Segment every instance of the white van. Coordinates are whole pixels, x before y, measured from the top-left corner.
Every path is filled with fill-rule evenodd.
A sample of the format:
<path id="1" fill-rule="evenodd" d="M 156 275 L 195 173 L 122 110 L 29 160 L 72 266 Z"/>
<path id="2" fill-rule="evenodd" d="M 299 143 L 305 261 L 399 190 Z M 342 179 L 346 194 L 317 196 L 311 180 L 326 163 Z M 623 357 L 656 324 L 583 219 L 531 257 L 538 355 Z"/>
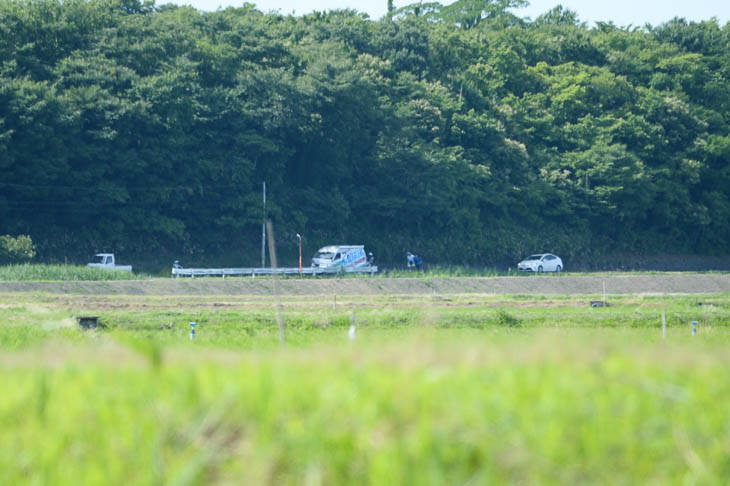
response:
<path id="1" fill-rule="evenodd" d="M 324 268 L 340 266 L 345 267 L 354 267 L 367 266 L 368 263 L 363 244 L 358 246 L 328 246 L 320 248 L 312 258 L 311 266 Z"/>

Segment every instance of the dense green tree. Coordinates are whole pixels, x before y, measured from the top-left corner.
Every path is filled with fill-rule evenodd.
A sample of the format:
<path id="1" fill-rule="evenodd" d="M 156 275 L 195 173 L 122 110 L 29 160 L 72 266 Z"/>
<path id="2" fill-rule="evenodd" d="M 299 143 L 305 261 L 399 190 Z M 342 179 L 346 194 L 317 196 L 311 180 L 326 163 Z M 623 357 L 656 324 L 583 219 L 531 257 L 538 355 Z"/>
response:
<path id="1" fill-rule="evenodd" d="M 137 0 L 0 0 L 0 234 L 30 234 L 42 260 L 81 259 L 100 249 L 121 252 L 152 264 L 174 255 L 209 264 L 255 264 L 259 257 L 262 182 L 267 184 L 268 216 L 275 221 L 283 258 L 296 253 L 296 233 L 304 234 L 308 248 L 332 242 L 366 243 L 384 262 L 399 262 L 408 248 L 434 262 L 497 265 L 537 250 L 556 251 L 572 261 L 617 252 L 728 253 L 730 205 L 730 25 L 675 19 L 659 26 L 621 27 L 605 22 L 590 28 L 576 13 L 559 6 L 532 20 L 516 18 L 510 10 L 526 3 L 521 0 L 461 0 L 447 5 L 419 2 L 399 8 L 377 21 L 348 8 L 295 17 L 261 12 L 251 4 L 210 12 Z"/>
<path id="2" fill-rule="evenodd" d="M 35 257 L 35 248 L 31 238 L 27 235 L 20 235 L 16 237 L 13 237 L 9 235 L 0 235 L 0 262 L 15 262 L 31 260 Z"/>

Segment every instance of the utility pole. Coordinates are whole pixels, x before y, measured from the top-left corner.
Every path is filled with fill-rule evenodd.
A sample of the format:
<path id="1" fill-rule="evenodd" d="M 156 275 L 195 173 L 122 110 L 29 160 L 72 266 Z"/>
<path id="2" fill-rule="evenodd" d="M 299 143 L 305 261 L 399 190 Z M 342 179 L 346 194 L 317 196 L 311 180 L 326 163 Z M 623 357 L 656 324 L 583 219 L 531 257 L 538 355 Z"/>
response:
<path id="1" fill-rule="evenodd" d="M 302 272 L 302 239 L 301 235 L 297 233 L 296 235 L 299 241 L 298 240 L 299 246 L 299 272 L 301 278 Z"/>
<path id="2" fill-rule="evenodd" d="M 266 184 L 264 180 L 263 185 L 263 212 L 262 235 L 261 258 L 261 268 L 265 268 L 266 264 L 265 258 L 266 254 L 266 219 L 267 215 L 266 210 Z"/>
<path id="3" fill-rule="evenodd" d="M 271 267 L 274 271 L 272 274 L 273 287 L 274 291 L 274 296 L 276 300 L 277 316 L 277 321 L 280 333 L 280 341 L 282 348 L 285 346 L 285 326 L 282 315 L 282 309 L 280 296 L 278 286 L 278 276 L 275 271 L 277 267 L 277 260 L 272 221 L 267 221 L 266 225 L 269 235 L 269 239 L 268 243 L 269 247 L 269 252 L 271 263 Z"/>

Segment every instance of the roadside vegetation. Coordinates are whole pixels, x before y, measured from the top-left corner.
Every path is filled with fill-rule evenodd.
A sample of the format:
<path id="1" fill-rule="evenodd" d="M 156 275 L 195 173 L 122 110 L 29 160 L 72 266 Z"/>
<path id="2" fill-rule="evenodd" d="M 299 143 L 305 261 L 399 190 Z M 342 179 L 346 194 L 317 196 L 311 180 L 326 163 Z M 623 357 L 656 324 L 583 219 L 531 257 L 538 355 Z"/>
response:
<path id="1" fill-rule="evenodd" d="M 504 270 L 487 267 L 448 265 L 428 265 L 420 270 L 413 270 L 405 268 L 384 268 L 375 274 L 357 273 L 317 276 L 317 278 L 438 278 L 465 277 L 533 277 L 541 278 L 567 276 L 580 276 L 643 275 L 680 274 L 684 275 L 701 274 L 726 274 L 726 271 L 669 272 L 671 271 L 638 270 L 592 271 L 574 271 L 566 270 L 559 272 L 545 272 L 541 274 L 516 270 L 516 266 Z M 287 275 L 282 278 L 301 278 L 297 275 Z"/>
<path id="2" fill-rule="evenodd" d="M 275 277 L 282 279 L 372 279 L 412 278 L 424 280 L 446 278 L 473 277 L 506 277 L 557 278 L 565 276 L 572 276 L 655 275 L 671 274 L 676 272 L 642 271 L 587 272 L 569 272 L 536 274 L 531 272 L 520 272 L 513 268 L 506 271 L 497 269 L 450 265 L 443 266 L 433 265 L 420 270 L 411 270 L 403 268 L 382 268 L 378 273 L 372 274 L 345 273 L 339 274 L 326 274 L 314 276 L 282 275 Z M 164 268 L 153 274 L 135 271 L 131 272 L 119 271 L 76 265 L 25 263 L 26 264 L 0 265 L 0 282 L 89 281 L 171 279 L 170 270 Z M 684 275 L 700 274 L 704 273 L 723 274 L 728 272 L 683 272 Z M 208 277 L 198 276 L 195 280 L 203 279 L 216 280 L 222 277 Z M 226 277 L 226 280 L 251 279 L 251 277 Z M 270 275 L 257 275 L 255 279 L 272 279 Z M 189 280 L 189 276 L 180 279 Z"/>
<path id="3" fill-rule="evenodd" d="M 101 281 L 124 280 L 134 280 L 150 278 L 149 276 L 142 274 L 137 274 L 130 272 L 109 270 L 105 269 L 74 265 L 32 264 L 16 264 L 10 265 L 0 266 L 0 281 Z"/>
<path id="4" fill-rule="evenodd" d="M 85 281 L 144 280 L 155 278 L 170 279 L 169 269 L 162 269 L 154 275 L 145 273 L 119 271 L 76 265 L 28 263 L 8 265 L 0 265 L 0 282 Z M 332 279 L 345 278 L 352 279 L 387 278 L 415 278 L 422 279 L 464 277 L 495 277 L 506 276 L 541 277 L 569 275 L 608 275 L 619 274 L 624 275 L 659 274 L 663 272 L 605 272 L 597 273 L 563 272 L 559 274 L 550 273 L 539 276 L 532 273 L 520 272 L 514 269 L 503 271 L 491 268 L 483 268 L 460 266 L 429 266 L 423 270 L 412 270 L 396 268 L 392 269 L 383 269 L 379 272 L 372 275 L 348 273 L 316 276 L 283 275 L 276 277 L 283 279 L 323 279 Z M 237 279 L 245 279 L 251 277 L 226 277 L 226 280 Z M 198 279 L 220 279 L 220 277 L 194 277 Z M 260 275 L 256 279 L 270 279 L 272 276 Z"/>

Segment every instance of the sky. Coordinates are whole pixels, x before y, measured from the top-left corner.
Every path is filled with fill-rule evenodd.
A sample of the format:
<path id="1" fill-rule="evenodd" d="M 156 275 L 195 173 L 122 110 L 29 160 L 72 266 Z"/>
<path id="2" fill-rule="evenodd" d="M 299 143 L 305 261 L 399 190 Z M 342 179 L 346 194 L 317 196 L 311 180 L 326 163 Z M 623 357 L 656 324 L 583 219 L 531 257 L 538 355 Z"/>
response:
<path id="1" fill-rule="evenodd" d="M 518 16 L 534 18 L 559 4 L 577 12 L 581 20 L 593 25 L 597 21 L 611 21 L 620 26 L 642 26 L 647 23 L 657 25 L 675 17 L 682 17 L 690 21 L 708 20 L 712 17 L 717 17 L 721 26 L 730 21 L 730 0 L 530 0 L 530 7 L 513 10 Z M 385 14 L 388 0 L 248 0 L 248 3 L 254 3 L 262 12 L 277 11 L 283 14 L 293 13 L 297 15 L 340 8 L 350 8 L 369 14 L 370 18 L 376 20 Z M 214 11 L 218 8 L 231 6 L 238 7 L 243 6 L 244 0 L 157 0 L 156 4 L 175 3 L 179 5 L 190 5 L 202 11 Z M 417 0 L 393 0 L 396 8 L 415 3 Z M 443 4 L 450 4 L 452 0 L 439 0 Z"/>

